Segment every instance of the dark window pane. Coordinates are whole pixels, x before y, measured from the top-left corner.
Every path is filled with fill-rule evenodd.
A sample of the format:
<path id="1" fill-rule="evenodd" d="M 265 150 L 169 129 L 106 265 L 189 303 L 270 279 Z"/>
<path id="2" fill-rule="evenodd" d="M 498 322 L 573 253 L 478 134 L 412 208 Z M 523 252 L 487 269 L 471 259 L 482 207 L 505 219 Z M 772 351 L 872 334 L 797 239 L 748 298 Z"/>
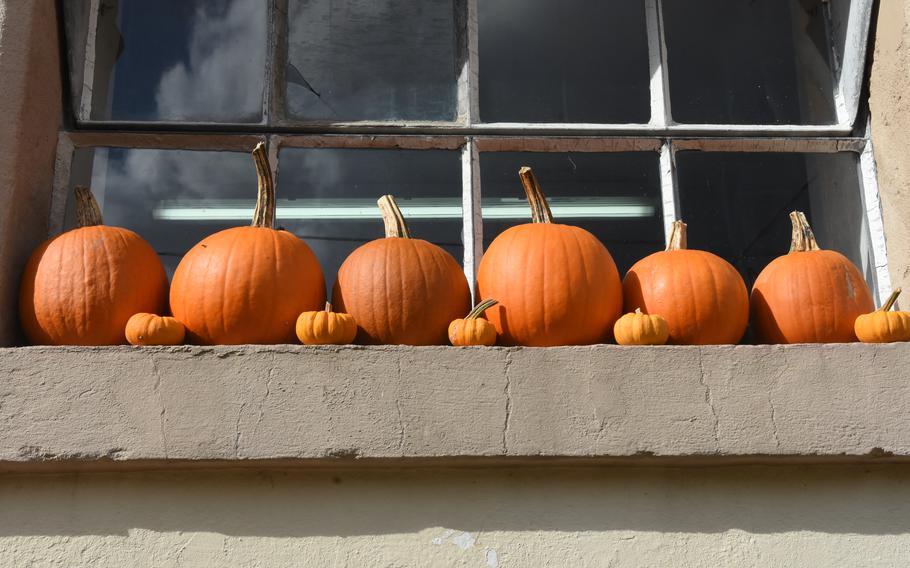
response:
<path id="1" fill-rule="evenodd" d="M 460 156 L 457 152 L 329 149 L 283 149 L 280 156 L 281 166 L 278 194 L 277 225 L 295 233 L 307 243 L 319 257 L 330 290 L 338 268 L 348 254 L 363 243 L 384 236 L 383 223 L 375 200 L 386 193 L 394 194 L 405 215 L 413 237 L 428 240 L 446 248 L 460 264 L 463 258 L 461 200 Z M 73 168 L 71 184 L 90 184 L 103 210 L 106 224 L 130 228 L 146 238 L 160 255 L 170 277 L 186 250 L 208 235 L 225 228 L 249 225 L 255 203 L 256 179 L 252 161 L 248 153 L 157 150 L 99 149 L 78 151 Z M 72 227 L 75 221 L 70 202 L 65 226 Z"/>
<path id="2" fill-rule="evenodd" d="M 96 35 L 91 39 L 89 0 L 67 0 L 64 4 L 70 57 L 71 77 L 76 104 L 88 105 L 92 120 L 251 122 L 260 122 L 261 115 L 266 49 L 266 3 L 259 0 L 106 0 L 100 3 Z M 94 40 L 93 65 L 85 66 L 85 50 Z"/>
<path id="3" fill-rule="evenodd" d="M 622 275 L 640 258 L 664 248 L 664 241 L 658 159 L 657 153 L 509 153 L 481 153 L 481 169 L 482 205 L 484 216 L 484 249 L 500 233 L 511 226 L 530 222 L 530 212 L 517 174 L 520 166 L 531 166 L 550 204 L 555 222 L 579 226 L 591 232 L 607 246 Z"/>
<path id="4" fill-rule="evenodd" d="M 364 243 L 384 236 L 383 225 L 376 200 L 386 194 L 394 195 L 408 223 L 412 236 L 435 243 L 451 253 L 459 264 L 463 261 L 461 193 L 461 160 L 458 152 L 429 150 L 303 149 L 287 148 L 280 152 L 279 199 L 279 223 L 305 240 L 318 256 L 326 275 L 328 290 L 333 286 L 338 267 L 352 251 Z M 284 203 L 290 208 L 287 214 L 281 214 Z"/>
<path id="5" fill-rule="evenodd" d="M 789 212 L 800 209 L 806 213 L 821 247 L 843 253 L 869 276 L 874 269 L 868 250 L 868 233 L 863 208 L 855 155 L 851 153 L 827 154 L 764 153 L 754 154 L 692 152 L 677 153 L 682 219 L 688 222 L 689 247 L 711 251 L 725 258 L 739 270 L 750 287 L 761 270 L 773 259 L 788 252 L 791 235 Z"/>
<path id="6" fill-rule="evenodd" d="M 764 1 L 744 0 L 665 0 L 663 10 L 668 58 L 672 116 L 678 123 L 790 124 L 826 124 L 835 122 L 832 76 L 829 61 L 829 41 L 826 35 L 822 2 L 789 0 Z"/>
<path id="7" fill-rule="evenodd" d="M 453 0 L 426 0 L 418 2 L 407 0 L 291 0 L 289 7 L 289 64 L 286 70 L 287 100 L 290 115 L 295 119 L 350 120 L 452 120 L 455 115 L 456 99 L 455 26 Z"/>
<path id="8" fill-rule="evenodd" d="M 602 0 L 595 2 L 583 0 L 481 0 L 479 4 L 480 113 L 483 122 L 630 123 L 648 123 L 650 116 L 648 48 L 643 3 L 624 0 Z"/>

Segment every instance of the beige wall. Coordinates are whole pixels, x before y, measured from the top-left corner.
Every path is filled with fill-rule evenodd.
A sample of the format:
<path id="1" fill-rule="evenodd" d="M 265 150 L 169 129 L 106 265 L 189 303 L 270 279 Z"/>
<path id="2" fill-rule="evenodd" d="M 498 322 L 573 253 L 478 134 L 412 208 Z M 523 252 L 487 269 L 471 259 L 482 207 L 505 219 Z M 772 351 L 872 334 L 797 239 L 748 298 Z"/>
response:
<path id="1" fill-rule="evenodd" d="M 910 0 L 881 0 L 879 10 L 870 89 L 870 105 L 872 113 L 872 132 L 879 179 L 890 271 L 894 287 L 910 288 L 910 151 L 908 147 L 908 134 L 910 130 Z"/>
<path id="2" fill-rule="evenodd" d="M 692 469 L 456 470 L 186 473 L 0 477 L 0 566 L 122 567 L 403 566 L 525 567 L 530 566 L 645 566 L 905 567 L 910 561 L 910 469 L 903 467 L 776 467 Z"/>

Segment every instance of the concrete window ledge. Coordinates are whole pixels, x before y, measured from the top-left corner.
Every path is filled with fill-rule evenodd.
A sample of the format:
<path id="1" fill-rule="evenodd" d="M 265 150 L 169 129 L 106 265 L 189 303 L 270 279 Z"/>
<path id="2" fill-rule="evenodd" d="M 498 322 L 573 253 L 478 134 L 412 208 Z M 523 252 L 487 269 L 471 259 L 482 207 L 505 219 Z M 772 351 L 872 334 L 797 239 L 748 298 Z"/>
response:
<path id="1" fill-rule="evenodd" d="M 145 348 L 0 348 L 0 471 L 16 471 L 288 465 L 353 465 L 553 463 L 595 462 L 624 464 L 713 465 L 750 462 L 905 462 L 910 456 L 910 344 L 858 345 L 740 346 L 632 348 L 602 346 L 544 349 L 272 346 Z"/>

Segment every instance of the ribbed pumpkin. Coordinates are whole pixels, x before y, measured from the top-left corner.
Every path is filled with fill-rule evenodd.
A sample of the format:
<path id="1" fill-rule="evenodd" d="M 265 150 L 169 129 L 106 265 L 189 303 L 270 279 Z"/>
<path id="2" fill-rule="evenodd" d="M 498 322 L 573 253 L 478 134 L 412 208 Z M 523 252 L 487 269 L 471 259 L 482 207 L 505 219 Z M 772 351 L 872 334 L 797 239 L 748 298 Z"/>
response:
<path id="1" fill-rule="evenodd" d="M 75 205 L 78 227 L 46 241 L 33 252 L 26 266 L 21 282 L 19 304 L 20 320 L 27 339 L 33 344 L 56 345 L 112 345 L 125 343 L 124 328 L 131 315 L 143 311 L 161 312 L 166 306 L 167 280 L 165 271 L 154 249 L 137 234 L 127 229 L 102 225 L 102 216 L 95 200 L 88 188 L 76 187 L 75 192 Z"/>
<path id="2" fill-rule="evenodd" d="M 188 340 L 194 344 L 267 344 L 296 342 L 295 326 L 299 313 L 320 308 L 325 298 L 324 276 L 317 258 L 306 244 L 290 232 L 273 229 L 276 209 L 274 185 L 264 143 L 259 143 L 252 153 L 260 186 L 252 226 L 226 229 L 204 239 L 187 252 L 174 273 L 170 296 L 172 314 L 186 326 Z"/>
<path id="3" fill-rule="evenodd" d="M 896 288 L 886 302 L 879 310 L 859 316 L 856 320 L 854 327 L 857 338 L 864 343 L 881 343 L 910 341 L 910 312 L 904 311 L 890 311 L 901 292 L 901 288 Z"/>
<path id="4" fill-rule="evenodd" d="M 531 209 L 532 223 L 511 227 L 496 237 L 486 251 L 479 265 L 477 284 L 479 297 L 494 297 L 499 300 L 499 305 L 487 310 L 487 318 L 496 327 L 501 345 L 551 346 L 590 344 L 609 341 L 612 337 L 612 329 L 622 310 L 621 282 L 616 266 L 608 250 L 594 235 L 578 227 L 553 223 L 551 211 L 531 169 L 524 166 L 519 172 Z"/>
<path id="5" fill-rule="evenodd" d="M 454 346 L 490 346 L 496 344 L 497 334 L 495 328 L 489 321 L 481 317 L 487 309 L 498 303 L 494 298 L 482 301 L 470 311 L 465 318 L 454 319 L 450 324 L 448 330 L 449 341 Z"/>
<path id="6" fill-rule="evenodd" d="M 718 256 L 706 251 L 687 249 L 687 225 L 681 221 L 674 221 L 667 249 L 650 255 L 634 264 L 623 280 L 624 310 L 631 311 L 640 308 L 645 314 L 660 314 L 669 324 L 669 343 L 686 345 L 735 344 L 743 337 L 749 321 L 749 294 L 743 279 L 732 265 Z"/>
<path id="7" fill-rule="evenodd" d="M 644 313 L 637 307 L 634 312 L 625 314 L 617 320 L 614 326 L 614 336 L 618 345 L 662 345 L 667 342 L 669 335 L 669 327 L 667 321 L 660 315 Z"/>
<path id="8" fill-rule="evenodd" d="M 804 214 L 795 210 L 790 215 L 793 228 L 790 253 L 772 261 L 759 275 L 753 287 L 751 299 L 751 312 L 754 331 L 758 340 L 765 343 L 835 343 L 856 341 L 854 326 L 857 317 L 871 311 L 874 306 L 871 294 L 861 272 L 843 255 L 834 251 L 820 249 Z"/>
<path id="9" fill-rule="evenodd" d="M 358 325 L 357 342 L 371 344 L 440 345 L 447 343 L 447 329 L 450 322 L 470 309 L 470 292 L 460 264 L 447 252 L 432 243 L 411 237 L 404 219 L 393 197 L 387 194 L 378 201 L 385 226 L 386 237 L 364 244 L 351 253 L 339 269 L 333 293 L 333 302 L 339 309 L 352 315 Z"/>
<path id="10" fill-rule="evenodd" d="M 125 330 L 125 337 L 130 345 L 141 346 L 166 345 L 181 345 L 185 337 L 185 327 L 176 318 L 146 313 L 137 313 L 128 320 Z"/>
<path id="11" fill-rule="evenodd" d="M 306 345 L 339 345 L 350 344 L 355 338 L 357 331 L 357 326 L 355 320 L 350 314 L 334 312 L 331 303 L 327 302 L 323 311 L 310 311 L 301 313 L 296 323 L 296 333 L 299 340 Z"/>

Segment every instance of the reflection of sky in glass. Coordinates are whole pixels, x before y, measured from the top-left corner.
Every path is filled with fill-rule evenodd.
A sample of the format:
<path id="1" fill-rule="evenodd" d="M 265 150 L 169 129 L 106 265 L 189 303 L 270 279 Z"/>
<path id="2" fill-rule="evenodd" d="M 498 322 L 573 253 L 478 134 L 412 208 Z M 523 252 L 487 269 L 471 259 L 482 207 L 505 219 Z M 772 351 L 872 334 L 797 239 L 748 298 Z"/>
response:
<path id="1" fill-rule="evenodd" d="M 663 3 L 668 57 L 672 115 L 675 121 L 685 123 L 784 124 L 810 124 L 831 123 L 835 121 L 832 78 L 828 60 L 829 43 L 826 35 L 822 2 L 731 0 L 672 0 Z"/>
<path id="2" fill-rule="evenodd" d="M 643 2 L 624 0 L 482 0 L 478 2 L 479 40 L 480 112 L 483 122 L 577 122 L 600 123 L 648 123 L 650 113 L 648 47 Z"/>
<path id="3" fill-rule="evenodd" d="M 452 0 L 291 0 L 289 6 L 289 63 L 286 74 L 289 115 L 298 119 L 349 120 L 452 120 L 455 114 L 456 89 L 454 9 Z"/>
<path id="4" fill-rule="evenodd" d="M 531 166 L 545 194 L 553 204 L 569 200 L 579 203 L 589 203 L 591 208 L 610 207 L 617 201 L 631 201 L 647 204 L 640 215 L 608 217 L 586 217 L 560 218 L 554 210 L 554 222 L 579 226 L 591 232 L 606 245 L 622 275 L 638 259 L 664 248 L 664 240 L 659 173 L 659 160 L 656 153 L 522 153 L 481 153 L 481 183 L 484 203 L 493 198 L 507 198 L 524 197 L 524 192 L 517 174 L 520 166 Z M 500 233 L 510 226 L 530 222 L 530 209 L 524 219 L 504 220 L 484 219 L 484 249 Z M 603 205 L 606 197 L 612 200 Z"/>
<path id="5" fill-rule="evenodd" d="M 689 246 L 712 251 L 726 259 L 739 270 L 750 287 L 761 270 L 772 260 L 788 252 L 791 235 L 790 211 L 800 210 L 806 213 L 822 248 L 830 248 L 846 254 L 857 266 L 862 266 L 862 229 L 864 216 L 856 167 L 856 156 L 850 153 L 829 154 L 763 153 L 757 154 L 694 152 L 677 153 L 682 218 L 688 223 Z"/>
<path id="6" fill-rule="evenodd" d="M 259 0 L 120 0 L 116 2 L 105 1 L 99 18 L 91 118 L 97 120 L 135 120 L 259 122 L 261 115 L 266 49 L 266 3 Z"/>
<path id="7" fill-rule="evenodd" d="M 405 210 L 414 202 L 442 200 L 448 205 L 457 205 L 452 215 L 444 218 L 412 219 L 408 222 L 413 236 L 434 242 L 449 251 L 460 265 L 464 253 L 461 241 L 461 165 L 458 151 L 311 149 L 283 149 L 281 153 L 277 194 L 279 205 L 277 225 L 302 237 L 320 258 L 330 290 L 338 267 L 351 251 L 365 242 L 384 236 L 382 220 L 375 202 L 382 194 L 392 193 Z M 95 148 L 90 175 L 74 171 L 73 183 L 90 183 L 103 209 L 105 223 L 132 229 L 147 239 L 159 254 L 170 276 L 184 253 L 207 235 L 229 227 L 249 225 L 250 216 L 225 219 L 218 211 L 225 206 L 253 209 L 257 188 L 253 163 L 248 153 Z M 316 200 L 330 201 L 339 210 L 356 206 L 345 218 L 321 219 L 288 217 L 283 213 Z M 161 211 L 193 211 L 201 204 L 208 208 L 197 215 L 187 215 L 181 220 L 169 220 Z M 90 150 L 80 150 L 77 157 L 80 162 Z M 71 211 L 67 223 L 72 227 L 73 220 Z"/>

